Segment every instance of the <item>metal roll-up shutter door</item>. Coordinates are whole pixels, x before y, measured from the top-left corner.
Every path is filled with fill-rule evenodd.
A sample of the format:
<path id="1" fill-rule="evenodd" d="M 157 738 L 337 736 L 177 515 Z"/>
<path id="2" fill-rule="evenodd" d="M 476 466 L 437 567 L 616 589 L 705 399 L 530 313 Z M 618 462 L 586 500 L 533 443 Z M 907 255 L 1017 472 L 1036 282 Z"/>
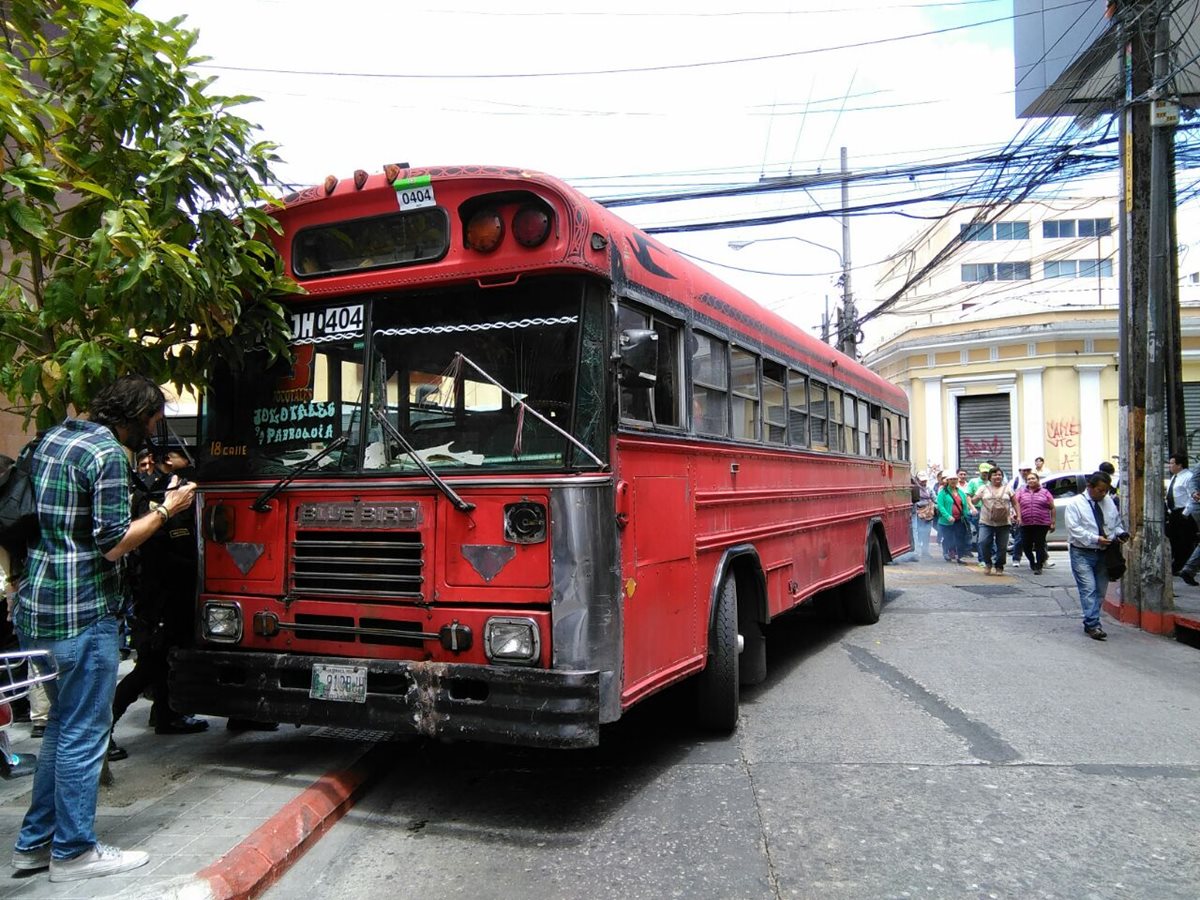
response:
<path id="1" fill-rule="evenodd" d="M 1185 425 L 1186 429 L 1187 451 L 1190 462 L 1193 466 L 1200 457 L 1200 382 L 1186 383 L 1182 384 L 1183 390 Z M 1165 456 L 1176 451 L 1176 448 L 1168 447 Z"/>
<path id="2" fill-rule="evenodd" d="M 968 396 L 958 397 L 958 450 L 959 468 L 963 468 L 973 475 L 977 473 L 979 464 L 992 459 L 1007 473 L 1013 473 L 1013 463 L 1011 441 L 1011 419 L 1010 398 L 1008 394 Z"/>

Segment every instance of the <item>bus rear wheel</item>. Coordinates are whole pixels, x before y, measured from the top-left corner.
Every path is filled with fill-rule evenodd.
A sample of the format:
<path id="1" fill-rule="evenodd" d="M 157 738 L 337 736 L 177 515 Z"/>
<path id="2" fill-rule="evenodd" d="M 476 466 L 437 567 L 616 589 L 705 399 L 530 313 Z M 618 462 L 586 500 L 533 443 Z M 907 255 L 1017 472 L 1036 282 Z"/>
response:
<path id="1" fill-rule="evenodd" d="M 856 624 L 873 624 L 879 621 L 885 592 L 882 549 L 876 534 L 871 534 L 867 541 L 865 561 L 865 571 L 848 585 L 844 600 L 844 609 L 849 619 Z"/>
<path id="2" fill-rule="evenodd" d="M 704 728 L 728 733 L 736 729 L 739 699 L 739 645 L 737 623 L 737 590 L 733 575 L 726 575 L 718 592 L 716 608 L 709 640 L 707 666 L 697 677 L 696 689 L 697 721 Z"/>

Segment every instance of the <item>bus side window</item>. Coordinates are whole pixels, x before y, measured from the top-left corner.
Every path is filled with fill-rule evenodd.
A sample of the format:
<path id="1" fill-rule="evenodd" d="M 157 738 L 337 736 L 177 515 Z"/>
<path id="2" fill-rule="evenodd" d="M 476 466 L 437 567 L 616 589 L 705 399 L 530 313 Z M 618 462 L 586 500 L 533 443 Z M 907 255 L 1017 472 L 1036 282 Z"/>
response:
<path id="1" fill-rule="evenodd" d="M 881 409 L 873 404 L 870 408 L 870 431 L 869 435 L 870 447 L 870 456 L 883 458 L 883 439 L 881 415 Z"/>
<path id="2" fill-rule="evenodd" d="M 856 445 L 855 415 L 856 405 L 855 398 L 849 394 L 843 394 L 844 416 L 844 435 L 843 452 L 852 454 L 857 452 Z"/>
<path id="3" fill-rule="evenodd" d="M 656 372 L 656 385 L 652 388 L 642 388 L 622 385 L 620 389 L 620 415 L 622 419 L 650 423 L 661 426 L 679 427 L 682 419 L 682 409 L 680 385 L 680 328 L 677 324 L 663 320 L 653 314 L 622 304 L 618 306 L 617 325 L 618 332 L 628 330 L 654 330 L 658 335 L 658 358 Z"/>
<path id="4" fill-rule="evenodd" d="M 894 460 L 903 459 L 902 448 L 903 443 L 900 425 L 900 417 L 895 413 L 890 412 L 886 414 L 887 434 L 887 448 L 888 458 Z"/>
<path id="5" fill-rule="evenodd" d="M 857 420 L 856 424 L 857 444 L 857 454 L 865 457 L 869 455 L 870 410 L 866 402 L 860 400 L 857 404 Z"/>
<path id="6" fill-rule="evenodd" d="M 807 381 L 805 376 L 793 370 L 789 370 L 787 387 L 788 395 L 788 432 L 789 442 L 792 446 L 809 447 L 809 429 Z"/>
<path id="7" fill-rule="evenodd" d="M 693 414 L 695 430 L 700 433 L 721 436 L 729 436 L 729 409 L 728 405 L 729 363 L 726 343 L 699 332 L 693 332 L 692 372 L 693 388 Z"/>
<path id="8" fill-rule="evenodd" d="M 748 440 L 759 440 L 759 405 L 758 358 L 754 354 L 737 347 L 731 347 L 732 383 L 733 437 Z"/>
<path id="9" fill-rule="evenodd" d="M 785 444 L 787 440 L 787 408 L 785 388 L 786 372 L 781 364 L 764 359 L 762 363 L 763 375 L 763 383 L 762 400 L 764 408 L 764 438 L 766 442 L 776 444 Z"/>
<path id="10" fill-rule="evenodd" d="M 827 407 L 829 423 L 828 428 L 828 444 L 831 451 L 839 452 L 845 449 L 841 444 L 842 430 L 842 396 L 839 390 L 830 387 L 828 390 Z"/>
<path id="11" fill-rule="evenodd" d="M 810 380 L 809 385 L 809 408 L 811 443 L 814 449 L 828 449 L 826 398 L 826 386 L 821 382 Z"/>

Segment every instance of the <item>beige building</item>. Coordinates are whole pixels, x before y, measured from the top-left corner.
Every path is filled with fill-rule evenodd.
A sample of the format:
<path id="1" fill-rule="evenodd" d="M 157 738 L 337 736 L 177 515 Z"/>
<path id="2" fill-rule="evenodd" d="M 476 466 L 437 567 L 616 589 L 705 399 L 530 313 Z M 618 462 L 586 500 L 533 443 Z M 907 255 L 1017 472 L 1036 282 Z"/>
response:
<path id="1" fill-rule="evenodd" d="M 904 389 L 909 395 L 914 466 L 977 467 L 982 460 L 994 460 L 1007 471 L 1041 455 L 1050 471 L 1093 470 L 1102 459 L 1116 462 L 1118 451 L 1118 355 L 1116 202 L 1089 198 L 1026 203 L 995 211 L 973 225 L 971 209 L 951 216 L 921 234 L 899 253 L 877 286 L 879 297 L 888 297 L 962 233 L 964 242 L 872 325 L 877 340 L 864 359 L 871 368 Z M 1193 456 L 1200 456 L 1200 283 L 1181 265 L 1183 377 Z"/>

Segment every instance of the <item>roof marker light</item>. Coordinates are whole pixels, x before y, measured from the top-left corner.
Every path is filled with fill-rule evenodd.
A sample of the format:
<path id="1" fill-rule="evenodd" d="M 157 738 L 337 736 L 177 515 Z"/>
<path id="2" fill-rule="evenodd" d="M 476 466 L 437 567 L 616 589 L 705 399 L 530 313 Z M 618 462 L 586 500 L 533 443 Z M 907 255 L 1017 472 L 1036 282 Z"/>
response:
<path id="1" fill-rule="evenodd" d="M 324 181 L 324 191 L 327 196 L 333 193 L 338 183 L 337 177 L 333 175 L 328 175 Z"/>
<path id="2" fill-rule="evenodd" d="M 367 181 L 368 173 L 364 170 L 358 169 L 354 171 L 353 177 L 356 190 L 361 190 Z"/>

